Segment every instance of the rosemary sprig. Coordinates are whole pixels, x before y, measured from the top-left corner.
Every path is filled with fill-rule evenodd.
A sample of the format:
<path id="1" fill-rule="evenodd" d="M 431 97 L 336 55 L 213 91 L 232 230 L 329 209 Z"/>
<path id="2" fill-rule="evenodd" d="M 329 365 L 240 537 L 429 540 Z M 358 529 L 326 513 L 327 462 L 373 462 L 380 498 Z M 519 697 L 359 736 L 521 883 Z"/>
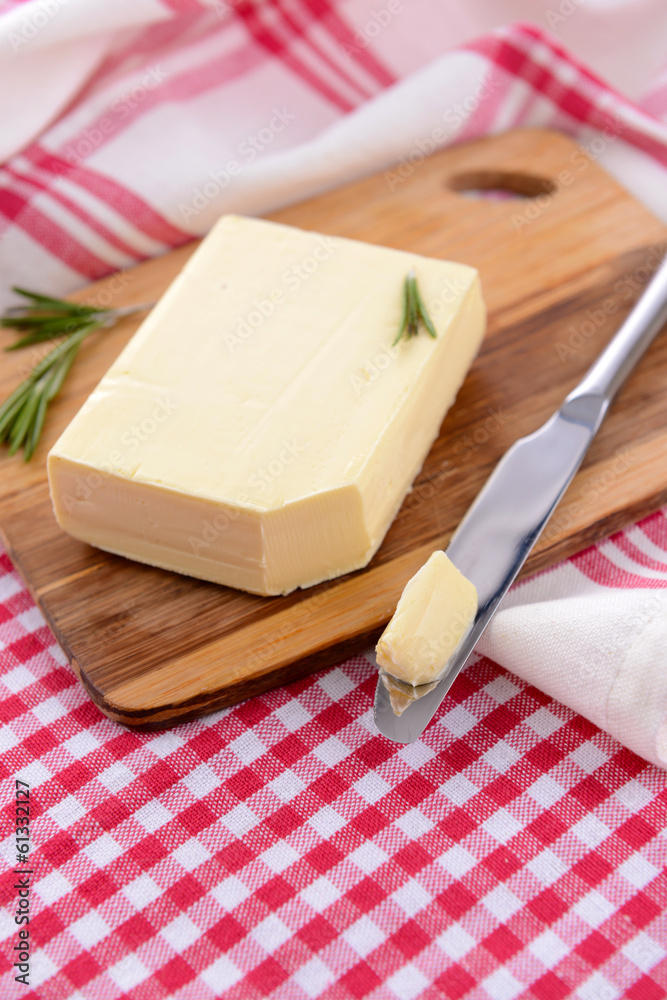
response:
<path id="1" fill-rule="evenodd" d="M 58 344 L 38 362 L 30 373 L 0 407 L 0 442 L 8 441 L 10 456 L 23 446 L 25 462 L 31 458 L 41 435 L 48 406 L 58 393 L 77 354 L 84 339 L 96 330 L 113 325 L 119 318 L 150 307 L 143 305 L 120 308 L 102 308 L 74 303 L 14 287 L 14 291 L 28 300 L 27 304 L 9 308 L 0 319 L 0 326 L 14 328 L 23 334 L 18 341 L 6 348 L 12 350 L 62 337 Z"/>
<path id="2" fill-rule="evenodd" d="M 408 338 L 418 334 L 420 322 L 424 326 L 431 337 L 437 338 L 437 333 L 423 301 L 417 282 L 415 270 L 411 269 L 404 279 L 403 292 L 403 306 L 401 320 L 398 333 L 392 345 L 395 346 L 405 334 Z"/>

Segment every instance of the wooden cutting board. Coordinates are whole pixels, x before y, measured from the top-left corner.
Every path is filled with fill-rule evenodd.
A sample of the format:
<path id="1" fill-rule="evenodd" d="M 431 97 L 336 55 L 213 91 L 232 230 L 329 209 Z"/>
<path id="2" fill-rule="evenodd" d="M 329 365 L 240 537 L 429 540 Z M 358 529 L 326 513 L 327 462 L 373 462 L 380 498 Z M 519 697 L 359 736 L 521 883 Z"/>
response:
<path id="1" fill-rule="evenodd" d="M 376 557 L 365 570 L 287 597 L 262 598 L 137 564 L 94 549 L 63 534 L 53 518 L 45 474 L 46 452 L 139 324 L 132 319 L 88 340 L 52 413 L 32 463 L 1 453 L 0 522 L 5 546 L 94 702 L 110 717 L 132 726 L 161 727 L 209 712 L 339 661 L 371 644 L 389 618 L 404 584 L 434 549 L 443 547 L 495 464 L 514 440 L 538 427 L 560 403 L 612 335 L 654 271 L 667 245 L 667 229 L 565 137 L 543 130 L 520 130 L 452 148 L 423 161 L 416 154 L 393 170 L 351 184 L 271 215 L 279 221 L 475 265 L 480 271 L 490 317 L 484 346 L 420 474 Z M 667 503 L 667 337 L 656 340 L 621 392 L 581 470 L 525 567 L 527 573 L 548 566 Z M 195 248 L 192 244 L 87 288 L 75 298 L 117 306 L 157 299 Z M 35 361 L 33 348 L 1 357 L 0 398 L 4 398 Z M 505 198 L 489 189 L 505 188 Z"/>

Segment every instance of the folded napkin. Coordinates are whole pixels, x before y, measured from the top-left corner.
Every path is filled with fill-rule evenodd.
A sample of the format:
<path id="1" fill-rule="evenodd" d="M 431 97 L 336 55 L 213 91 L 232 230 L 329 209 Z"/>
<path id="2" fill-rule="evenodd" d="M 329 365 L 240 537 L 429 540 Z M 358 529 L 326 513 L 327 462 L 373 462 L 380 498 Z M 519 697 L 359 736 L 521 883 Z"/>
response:
<path id="1" fill-rule="evenodd" d="M 0 153 L 4 162 L 0 192 L 2 275 L 0 307 L 12 303 L 9 285 L 20 284 L 59 294 L 204 233 L 222 212 L 261 213 L 395 163 L 422 137 L 437 135 L 438 147 L 519 126 L 558 128 L 574 137 L 656 213 L 667 220 L 667 78 L 661 76 L 639 104 L 622 97 L 571 54 L 543 26 L 577 36 L 577 25 L 595 23 L 582 6 L 535 4 L 542 26 L 511 24 L 462 43 L 419 70 L 421 60 L 468 36 L 455 5 L 414 4 L 417 43 L 407 44 L 401 3 L 378 11 L 360 4 L 318 5 L 301 0 L 288 4 L 175 0 L 31 1 L 9 6 L 0 18 L 0 86 L 4 95 Z M 639 526 L 513 589 L 480 645 L 481 651 L 595 722 L 652 763 L 667 767 L 667 672 L 664 667 L 667 563 L 664 516 L 661 512 Z M 615 3 L 614 17 L 627 16 L 630 5 Z"/>
<path id="2" fill-rule="evenodd" d="M 667 516 L 660 511 L 631 528 L 557 566 L 515 586 L 506 597 L 477 647 L 479 651 L 587 718 L 641 756 L 662 768 L 667 768 Z"/>

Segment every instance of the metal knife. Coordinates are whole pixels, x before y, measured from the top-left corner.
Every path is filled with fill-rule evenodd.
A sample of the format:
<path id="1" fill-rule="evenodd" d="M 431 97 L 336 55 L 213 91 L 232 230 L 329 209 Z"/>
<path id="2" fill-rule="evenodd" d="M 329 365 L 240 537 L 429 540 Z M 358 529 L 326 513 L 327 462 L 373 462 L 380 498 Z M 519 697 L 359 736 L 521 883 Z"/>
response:
<path id="1" fill-rule="evenodd" d="M 447 673 L 435 683 L 414 688 L 380 674 L 375 697 L 375 723 L 382 734 L 400 744 L 417 741 L 473 651 L 478 640 L 507 592 L 577 471 L 617 391 L 667 319 L 667 263 L 666 259 L 621 327 L 582 380 L 567 397 L 558 411 L 537 431 L 517 441 L 501 459 L 451 539 L 446 552 L 451 561 L 475 585 L 480 603 L 473 625 L 452 658 Z M 392 707 L 386 681 L 408 694 L 407 705 L 398 716 Z M 364 654 L 377 665 L 374 649 Z"/>

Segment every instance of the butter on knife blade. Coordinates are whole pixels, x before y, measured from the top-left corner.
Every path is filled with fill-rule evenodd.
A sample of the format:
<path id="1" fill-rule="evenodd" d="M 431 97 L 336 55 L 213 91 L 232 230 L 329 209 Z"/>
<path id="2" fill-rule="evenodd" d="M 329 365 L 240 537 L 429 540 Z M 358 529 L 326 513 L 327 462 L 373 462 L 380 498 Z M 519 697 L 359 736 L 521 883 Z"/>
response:
<path id="1" fill-rule="evenodd" d="M 427 693 L 425 688 L 446 675 L 448 664 L 472 625 L 478 609 L 478 598 L 475 586 L 460 572 L 443 551 L 436 551 L 408 582 L 402 593 L 393 616 L 378 642 L 376 649 L 377 662 L 383 673 L 383 681 L 388 691 L 394 712 L 399 715 L 414 698 Z"/>

